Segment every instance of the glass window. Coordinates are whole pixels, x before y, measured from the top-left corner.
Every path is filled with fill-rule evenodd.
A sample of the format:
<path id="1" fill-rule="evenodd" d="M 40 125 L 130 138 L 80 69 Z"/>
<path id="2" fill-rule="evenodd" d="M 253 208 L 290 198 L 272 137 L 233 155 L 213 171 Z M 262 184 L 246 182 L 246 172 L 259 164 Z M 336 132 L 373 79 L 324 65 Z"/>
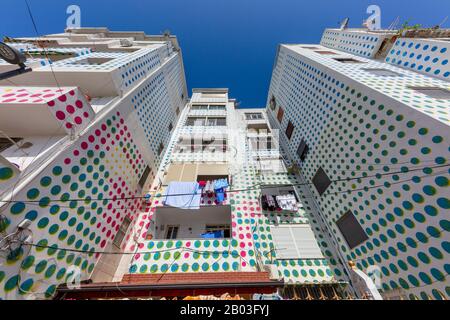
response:
<path id="1" fill-rule="evenodd" d="M 336 223 L 339 229 L 347 243 L 351 250 L 369 238 L 351 211 L 349 209 Z"/>
<path id="2" fill-rule="evenodd" d="M 256 120 L 263 119 L 263 117 L 262 113 L 245 113 L 245 116 L 247 120 Z"/>

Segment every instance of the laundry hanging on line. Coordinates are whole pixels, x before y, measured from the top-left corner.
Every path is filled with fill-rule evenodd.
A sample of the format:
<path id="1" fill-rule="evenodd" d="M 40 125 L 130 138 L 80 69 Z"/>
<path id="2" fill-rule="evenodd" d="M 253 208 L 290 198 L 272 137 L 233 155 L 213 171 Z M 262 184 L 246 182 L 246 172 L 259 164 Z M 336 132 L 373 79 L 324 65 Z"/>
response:
<path id="1" fill-rule="evenodd" d="M 176 181 L 174 182 L 170 182 L 164 192 L 162 199 L 164 205 L 175 207 L 183 209 L 200 209 L 201 191 L 198 182 L 180 182 Z"/>

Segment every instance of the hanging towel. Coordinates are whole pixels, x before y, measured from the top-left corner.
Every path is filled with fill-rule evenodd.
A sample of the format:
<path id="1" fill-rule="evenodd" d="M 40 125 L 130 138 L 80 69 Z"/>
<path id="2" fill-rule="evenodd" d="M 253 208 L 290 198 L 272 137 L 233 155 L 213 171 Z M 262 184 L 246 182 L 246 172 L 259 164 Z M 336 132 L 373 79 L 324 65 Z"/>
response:
<path id="1" fill-rule="evenodd" d="M 291 211 L 296 211 L 297 209 L 297 202 L 295 196 L 291 194 L 287 195 L 281 195 L 276 197 L 276 200 L 281 209 Z"/>
<path id="2" fill-rule="evenodd" d="M 225 188 L 229 187 L 228 186 L 228 183 L 226 179 L 217 179 L 219 180 L 215 180 L 214 187 L 216 201 L 220 203 L 224 201 L 225 199 Z"/>
<path id="3" fill-rule="evenodd" d="M 207 239 L 211 238 L 215 238 L 215 233 L 213 232 L 206 232 L 208 233 L 204 233 L 200 235 L 202 238 L 207 238 Z"/>
<path id="4" fill-rule="evenodd" d="M 200 205 L 201 195 L 201 191 L 197 182 L 170 182 L 168 186 L 165 190 L 163 197 L 163 204 L 168 206 L 177 207 L 183 209 L 199 209 Z"/>

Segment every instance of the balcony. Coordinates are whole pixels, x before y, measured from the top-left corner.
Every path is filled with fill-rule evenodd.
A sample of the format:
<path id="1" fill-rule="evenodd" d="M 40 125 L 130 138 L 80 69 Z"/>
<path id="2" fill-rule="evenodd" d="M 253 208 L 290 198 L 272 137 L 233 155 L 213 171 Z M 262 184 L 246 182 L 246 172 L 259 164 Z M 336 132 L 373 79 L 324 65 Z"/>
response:
<path id="1" fill-rule="evenodd" d="M 228 205 L 214 207 L 208 206 L 200 207 L 200 209 L 184 209 L 169 207 L 158 207 L 153 215 L 151 224 L 147 235 L 147 239 L 159 240 L 178 239 L 209 239 L 213 238 L 226 239 L 231 237 L 231 206 Z"/>

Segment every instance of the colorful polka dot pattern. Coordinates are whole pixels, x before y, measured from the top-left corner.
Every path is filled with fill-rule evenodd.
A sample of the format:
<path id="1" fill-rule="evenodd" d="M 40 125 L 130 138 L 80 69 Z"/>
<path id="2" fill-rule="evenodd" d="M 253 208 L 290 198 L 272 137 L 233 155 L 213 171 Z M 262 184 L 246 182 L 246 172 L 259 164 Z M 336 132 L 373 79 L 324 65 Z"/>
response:
<path id="1" fill-rule="evenodd" d="M 280 276 L 286 281 L 298 283 L 324 283 L 337 282 L 327 260 L 321 259 L 307 259 L 277 260 L 271 233 L 271 226 L 276 224 L 303 223 L 315 223 L 306 212 L 306 208 L 300 208 L 297 213 L 268 212 L 261 209 L 259 202 L 259 195 L 262 190 L 256 190 L 228 193 L 224 205 L 231 205 L 231 239 L 224 239 L 206 240 L 202 239 L 188 240 L 145 240 L 156 208 L 162 205 L 159 197 L 153 200 L 149 211 L 142 214 L 138 219 L 139 230 L 138 237 L 144 242 L 139 248 L 148 250 L 153 253 L 135 255 L 130 268 L 130 273 L 169 273 L 192 272 L 257 271 L 257 260 L 265 264 L 273 264 L 278 267 Z M 257 175 L 251 164 L 246 164 L 243 169 L 232 176 L 233 188 L 238 189 L 250 188 L 259 183 L 266 185 L 286 184 L 300 182 L 296 176 L 286 173 Z M 224 132 L 221 128 L 208 127 L 193 127 L 179 126 L 174 133 L 170 147 L 173 148 L 180 135 L 184 135 L 195 132 L 201 132 L 211 134 L 220 134 Z M 325 239 L 319 238 L 319 245 L 323 250 L 324 256 L 328 257 L 337 270 L 342 273 Z M 168 162 L 172 159 L 177 161 L 199 161 L 196 154 L 190 153 L 181 156 L 169 151 Z M 204 197 L 201 201 L 201 205 L 218 205 L 214 198 Z M 189 112 L 183 112 L 180 123 L 184 123 Z M 232 108 L 228 108 L 227 115 L 229 119 L 233 118 L 230 113 L 235 112 Z M 129 250 L 136 250 L 135 245 L 132 241 L 129 245 Z M 250 150 L 247 145 L 243 152 L 250 154 Z M 159 190 L 157 195 L 163 194 L 164 190 Z M 207 155 L 208 162 L 212 159 Z"/>
<path id="2" fill-rule="evenodd" d="M 83 278 L 88 278 L 95 265 L 98 254 L 78 254 L 57 250 L 58 247 L 68 247 L 81 250 L 100 251 L 105 248 L 107 243 L 112 241 L 124 217 L 128 216 L 133 220 L 140 205 L 139 199 L 108 201 L 110 199 L 131 197 L 137 194 L 137 181 L 146 166 L 141 153 L 138 149 L 121 113 L 116 112 L 97 124 L 85 135 L 61 155 L 25 189 L 19 192 L 15 198 L 39 201 L 35 203 L 18 202 L 9 206 L 8 225 L 14 225 L 24 218 L 30 219 L 35 225 L 33 237 L 39 245 L 55 247 L 55 249 L 33 248 L 21 263 L 22 251 L 19 256 L 8 260 L 8 268 L 2 270 L 4 277 L 0 281 L 3 294 L 9 297 L 9 293 L 17 293 L 18 286 L 27 290 L 18 290 L 19 295 L 34 292 L 46 291 L 45 297 L 54 292 L 57 283 L 64 282 L 68 276 L 66 272 L 69 266 L 73 264 L 80 267 L 84 273 Z M 78 198 L 87 198 L 82 202 L 70 200 Z M 60 199 L 62 202 L 51 202 L 50 199 Z M 20 266 L 20 275 L 16 273 Z"/>
<path id="3" fill-rule="evenodd" d="M 302 167 L 302 175 L 310 182 L 319 167 L 323 168 L 331 180 L 343 179 L 340 183 L 332 183 L 324 195 L 319 196 L 312 185 L 310 189 L 315 200 L 304 198 L 305 207 L 313 209 L 317 203 L 328 230 L 332 230 L 333 244 L 348 260 L 353 260 L 362 271 L 373 265 L 381 267 L 383 291 L 400 288 L 411 298 L 428 299 L 440 299 L 450 296 L 450 289 L 445 275 L 450 272 L 448 235 L 450 223 L 448 219 L 448 167 L 433 169 L 429 167 L 445 164 L 450 155 L 449 137 L 448 114 L 442 114 L 440 120 L 426 113 L 412 112 L 417 102 L 415 98 L 410 101 L 395 83 L 381 85 L 382 79 L 366 78 L 365 83 L 356 67 L 343 67 L 323 58 L 314 58 L 305 50 L 300 51 L 293 47 L 281 46 L 271 84 L 268 101 L 273 94 L 276 98 L 277 105 L 283 107 L 285 113 L 281 126 L 276 118 L 278 107 L 273 111 L 267 103 L 267 110 L 272 126 L 280 129 L 281 143 L 291 159 Z M 335 223 L 347 210 L 351 210 L 369 237 L 367 241 L 350 250 Z M 308 142 L 309 152 L 305 162 L 301 163 L 296 153 L 299 143 L 303 138 Z M 427 99 L 419 108 L 433 107 L 439 110 L 439 104 L 448 109 L 448 103 L 433 99 Z M 421 75 L 415 76 L 408 72 L 410 82 L 436 82 Z M 284 133 L 288 121 L 292 122 L 295 127 L 292 137 L 288 141 Z M 339 277 L 341 271 L 333 268 L 334 274 Z M 377 86 L 377 92 L 370 90 L 372 86 Z M 361 176 L 367 178 L 344 180 Z"/>
<path id="4" fill-rule="evenodd" d="M 424 39 L 412 39 L 400 38 L 395 43 L 385 60 L 388 63 L 416 71 L 446 80 L 450 80 L 450 44 L 448 41 Z"/>
<path id="5" fill-rule="evenodd" d="M 378 50 L 382 43 L 386 35 L 382 33 L 363 33 L 354 31 L 331 29 L 326 29 L 322 37 L 320 44 L 324 46 L 368 58 L 372 58 Z"/>

